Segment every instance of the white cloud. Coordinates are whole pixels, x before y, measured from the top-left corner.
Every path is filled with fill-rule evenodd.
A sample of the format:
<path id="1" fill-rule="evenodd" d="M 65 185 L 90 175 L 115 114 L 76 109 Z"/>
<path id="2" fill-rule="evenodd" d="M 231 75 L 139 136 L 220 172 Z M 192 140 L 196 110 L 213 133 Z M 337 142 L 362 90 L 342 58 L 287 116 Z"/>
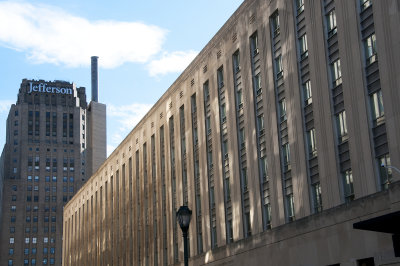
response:
<path id="1" fill-rule="evenodd" d="M 107 104 L 107 118 L 108 128 L 114 128 L 113 132 L 111 136 L 111 141 L 110 146 L 117 146 L 137 124 L 145 115 L 149 111 L 152 106 L 151 104 L 146 104 L 134 103 L 130 105 L 117 106 L 112 104 Z M 109 123 L 113 123 L 112 127 Z"/>
<path id="2" fill-rule="evenodd" d="M 12 104 L 15 104 L 15 101 L 9 100 L 0 100 L 0 113 L 7 112 L 9 112 L 10 108 Z"/>
<path id="3" fill-rule="evenodd" d="M 58 65 L 63 64 L 70 67 L 85 66 L 90 64 L 89 57 L 95 55 L 100 57 L 102 67 L 109 68 L 116 67 L 126 62 L 133 62 L 146 63 L 154 56 L 160 52 L 167 31 L 159 27 L 137 22 L 101 21 L 90 21 L 84 18 L 75 16 L 53 6 L 43 5 L 34 5 L 24 2 L 17 2 L 5 1 L 0 3 L 0 45 L 20 51 L 27 52 L 29 59 L 36 63 L 50 63 Z"/>
<path id="4" fill-rule="evenodd" d="M 196 56 L 199 52 L 191 50 L 189 51 L 178 51 L 170 53 L 165 52 L 160 59 L 151 61 L 148 66 L 148 69 L 150 76 L 164 75 L 170 73 L 183 71 Z"/>

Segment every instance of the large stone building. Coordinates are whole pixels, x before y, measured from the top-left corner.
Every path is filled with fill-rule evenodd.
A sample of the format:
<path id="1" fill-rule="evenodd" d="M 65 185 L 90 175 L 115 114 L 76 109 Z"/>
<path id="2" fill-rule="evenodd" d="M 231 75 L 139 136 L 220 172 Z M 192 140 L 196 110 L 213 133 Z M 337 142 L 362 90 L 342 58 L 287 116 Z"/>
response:
<path id="1" fill-rule="evenodd" d="M 64 208 L 63 265 L 174 265 L 183 263 L 183 242 L 175 214 L 180 205 L 188 205 L 193 211 L 189 233 L 190 265 L 399 265 L 399 257 L 400 175 L 395 166 L 400 167 L 400 1 L 392 0 L 246 0 L 99 169 Z"/>
<path id="2" fill-rule="evenodd" d="M 63 207 L 101 164 L 106 159 L 106 128 L 105 105 L 94 101 L 87 105 L 85 87 L 77 88 L 75 84 L 63 81 L 47 82 L 43 80 L 30 80 L 24 79 L 21 84 L 16 104 L 12 105 L 8 116 L 6 130 L 6 142 L 2 154 L 0 168 L 0 189 L 1 210 L 0 223 L 0 265 L 61 265 L 62 251 L 62 223 Z M 96 145 L 97 154 L 90 153 Z"/>

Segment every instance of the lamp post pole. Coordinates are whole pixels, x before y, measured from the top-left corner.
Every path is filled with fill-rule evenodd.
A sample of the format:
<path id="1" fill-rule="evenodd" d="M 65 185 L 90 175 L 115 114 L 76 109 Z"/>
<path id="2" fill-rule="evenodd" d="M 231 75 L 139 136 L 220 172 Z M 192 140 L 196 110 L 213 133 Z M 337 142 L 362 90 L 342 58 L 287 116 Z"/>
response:
<path id="1" fill-rule="evenodd" d="M 184 246 L 184 265 L 187 266 L 188 266 L 188 236 L 187 231 L 185 232 L 183 232 Z"/>
<path id="2" fill-rule="evenodd" d="M 184 266 L 188 266 L 188 232 L 192 211 L 186 206 L 181 206 L 177 212 L 176 215 L 180 226 L 182 231 L 182 233 L 184 240 Z"/>

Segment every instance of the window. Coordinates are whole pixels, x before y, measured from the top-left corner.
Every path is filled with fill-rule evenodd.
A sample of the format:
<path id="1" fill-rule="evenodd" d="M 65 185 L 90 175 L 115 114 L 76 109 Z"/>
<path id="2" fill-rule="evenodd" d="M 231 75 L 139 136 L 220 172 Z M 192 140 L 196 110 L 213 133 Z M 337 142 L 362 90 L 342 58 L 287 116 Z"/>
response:
<path id="1" fill-rule="evenodd" d="M 13 266 L 13 261 L 14 260 L 10 259 L 8 261 L 8 266 Z"/>
<path id="2" fill-rule="evenodd" d="M 10 245 L 11 244 L 14 244 L 14 238 L 12 236 L 9 240 Z"/>
<path id="3" fill-rule="evenodd" d="M 36 259 L 32 259 L 31 261 L 31 265 L 36 265 Z"/>
<path id="4" fill-rule="evenodd" d="M 26 239 L 25 237 L 25 244 L 29 244 L 30 240 L 28 236 Z"/>
<path id="5" fill-rule="evenodd" d="M 37 253 L 37 249 L 36 248 L 32 248 L 32 253 L 31 251 L 32 255 L 35 255 Z"/>
<path id="6" fill-rule="evenodd" d="M 260 159 L 261 169 L 261 174 L 263 181 L 268 181 L 268 170 L 267 159 L 268 158 L 264 157 Z"/>
<path id="7" fill-rule="evenodd" d="M 389 154 L 385 154 L 378 158 L 378 160 L 379 166 L 378 164 L 379 169 L 381 188 L 383 189 L 387 189 L 392 177 L 392 170 L 391 165 L 390 158 Z"/>
<path id="8" fill-rule="evenodd" d="M 237 51 L 233 54 L 233 63 L 234 73 L 238 72 L 239 70 L 240 72 L 240 57 L 239 50 Z"/>
<path id="9" fill-rule="evenodd" d="M 341 143 L 348 139 L 347 131 L 346 114 L 345 110 L 343 110 L 343 111 L 337 114 L 336 117 L 338 134 L 338 138 L 340 143 Z"/>
<path id="10" fill-rule="evenodd" d="M 376 61 L 377 57 L 376 42 L 376 38 L 375 34 L 372 34 L 364 40 L 364 45 L 366 61 L 366 65 L 369 65 Z"/>
<path id="11" fill-rule="evenodd" d="M 262 114 L 257 117 L 257 121 L 259 133 L 259 135 L 263 135 L 264 133 L 264 115 Z"/>
<path id="12" fill-rule="evenodd" d="M 300 54 L 300 58 L 301 60 L 307 57 L 308 57 L 308 52 L 307 37 L 305 33 L 304 35 L 303 35 L 299 38 Z"/>
<path id="13" fill-rule="evenodd" d="M 336 16 L 335 9 L 334 9 L 328 13 L 326 17 L 327 21 L 327 26 L 328 38 L 332 36 L 337 33 Z"/>
<path id="14" fill-rule="evenodd" d="M 240 149 L 244 149 L 245 147 L 245 132 L 244 128 L 241 128 L 239 131 L 239 139 Z"/>
<path id="15" fill-rule="evenodd" d="M 14 250 L 15 249 L 11 248 L 9 249 L 9 253 L 7 254 L 12 255 L 14 254 Z"/>
<path id="16" fill-rule="evenodd" d="M 203 84 L 204 96 L 206 102 L 209 98 L 209 89 L 208 82 L 207 82 Z"/>
<path id="17" fill-rule="evenodd" d="M 307 132 L 308 146 L 309 157 L 311 158 L 317 155 L 316 141 L 316 137 L 315 128 L 313 128 Z"/>
<path id="18" fill-rule="evenodd" d="M 226 195 L 226 199 L 228 202 L 231 198 L 230 184 L 229 177 L 225 179 L 225 187 Z"/>
<path id="19" fill-rule="evenodd" d="M 220 67 L 217 71 L 217 77 L 218 85 L 218 89 L 220 89 L 224 86 L 223 75 L 223 67 Z"/>
<path id="20" fill-rule="evenodd" d="M 289 221 L 294 221 L 295 217 L 294 204 L 294 197 L 292 193 L 287 195 L 286 194 L 287 206 L 288 221 L 291 222 Z"/>
<path id="21" fill-rule="evenodd" d="M 254 76 L 254 87 L 257 95 L 260 95 L 262 92 L 261 77 L 261 76 L 262 75 L 258 74 Z"/>
<path id="22" fill-rule="evenodd" d="M 365 10 L 366 9 L 370 6 L 372 5 L 372 4 L 371 0 L 360 0 L 361 11 Z"/>
<path id="23" fill-rule="evenodd" d="M 242 89 L 238 89 L 240 90 L 237 90 L 237 99 L 238 109 L 244 108 L 243 107 L 243 98 Z"/>
<path id="24" fill-rule="evenodd" d="M 11 213 L 12 212 L 15 212 L 16 210 L 16 206 L 14 205 L 13 204 L 10 208 Z"/>
<path id="25" fill-rule="evenodd" d="M 43 242 L 46 243 L 48 243 L 48 237 L 44 237 L 44 238 Z"/>
<path id="26" fill-rule="evenodd" d="M 206 128 L 208 136 L 210 133 L 211 135 L 211 120 L 210 116 L 207 116 L 206 121 Z"/>
<path id="27" fill-rule="evenodd" d="M 252 56 L 256 56 L 259 52 L 258 43 L 258 37 L 257 32 L 253 34 L 250 38 L 250 42 L 251 52 Z"/>
<path id="28" fill-rule="evenodd" d="M 245 167 L 241 169 L 242 175 L 243 190 L 246 191 L 248 190 L 248 183 L 247 172 L 247 168 Z"/>
<path id="29" fill-rule="evenodd" d="M 303 92 L 304 102 L 306 106 L 312 103 L 312 97 L 311 84 L 310 79 L 303 84 Z"/>
<path id="30" fill-rule="evenodd" d="M 264 204 L 263 204 L 265 219 L 265 227 L 266 229 L 270 229 L 271 227 L 271 205 L 269 201 L 269 197 L 268 196 L 264 198 Z"/>
<path id="31" fill-rule="evenodd" d="M 228 235 L 227 240 L 228 238 L 228 243 L 232 243 L 233 241 L 233 226 L 232 219 L 230 219 L 229 221 L 228 219 L 227 227 L 227 231 Z"/>
<path id="32" fill-rule="evenodd" d="M 39 176 L 35 176 L 34 179 L 35 182 L 39 182 Z"/>
<path id="33" fill-rule="evenodd" d="M 227 160 L 228 158 L 228 145 L 227 140 L 224 140 L 222 144 L 222 151 L 224 158 L 224 160 Z"/>
<path id="34" fill-rule="evenodd" d="M 312 184 L 312 192 L 313 202 L 314 212 L 321 212 L 322 210 L 322 202 L 321 189 L 319 181 L 318 183 Z"/>
<path id="35" fill-rule="evenodd" d="M 214 187 L 210 187 L 210 202 L 211 208 L 215 208 L 215 200 L 214 191 Z"/>
<path id="36" fill-rule="evenodd" d="M 31 217 L 30 216 L 26 216 L 26 222 L 30 222 L 31 221 Z"/>
<path id="37" fill-rule="evenodd" d="M 251 221 L 250 212 L 246 212 L 245 215 L 245 225 L 246 231 L 245 233 L 247 237 L 251 236 Z"/>
<path id="38" fill-rule="evenodd" d="M 17 195 L 12 195 L 12 201 L 17 201 Z"/>
<path id="39" fill-rule="evenodd" d="M 283 77 L 283 71 L 282 60 L 282 56 L 280 55 L 276 58 L 275 59 L 275 63 L 276 75 L 276 79 L 279 79 Z"/>
<path id="40" fill-rule="evenodd" d="M 304 0 L 295 0 L 296 2 L 297 14 L 299 14 L 303 12 L 304 10 Z"/>
<path id="41" fill-rule="evenodd" d="M 50 265 L 54 265 L 55 263 L 55 259 L 54 258 L 50 258 Z"/>
<path id="42" fill-rule="evenodd" d="M 213 167 L 213 163 L 212 152 L 210 149 L 207 154 L 208 161 L 208 165 L 209 169 L 212 169 Z"/>
<path id="43" fill-rule="evenodd" d="M 37 238 L 35 237 L 32 238 L 32 243 L 35 244 L 37 243 Z"/>
<path id="44" fill-rule="evenodd" d="M 344 193 L 344 197 L 346 202 L 352 201 L 354 198 L 354 193 L 353 182 L 352 171 L 350 170 L 348 170 L 342 173 L 342 174 Z"/>
<path id="45" fill-rule="evenodd" d="M 271 24 L 272 30 L 271 28 L 273 35 L 273 37 L 276 37 L 280 32 L 280 27 L 279 16 L 278 12 L 275 12 L 271 17 Z"/>
<path id="46" fill-rule="evenodd" d="M 280 122 L 286 121 L 287 117 L 286 114 L 286 101 L 284 97 L 283 99 L 279 101 L 279 108 Z"/>
<path id="47" fill-rule="evenodd" d="M 338 59 L 331 64 L 331 69 L 332 83 L 333 87 L 335 87 L 341 84 L 342 82 L 341 68 L 340 59 Z"/>
<path id="48" fill-rule="evenodd" d="M 381 124 L 385 121 L 384 112 L 383 100 L 381 88 L 379 90 L 370 95 L 370 98 L 372 113 L 373 122 L 374 126 L 380 125 Z"/>
<path id="49" fill-rule="evenodd" d="M 225 123 L 226 121 L 226 107 L 225 103 L 221 105 L 221 123 Z"/>
<path id="50" fill-rule="evenodd" d="M 285 143 L 287 144 L 283 144 L 282 147 L 283 164 L 284 171 L 286 171 L 290 170 L 290 152 L 289 143 Z"/>
<path id="51" fill-rule="evenodd" d="M 43 264 L 46 265 L 47 265 L 48 259 L 47 258 L 43 258 Z"/>
<path id="52" fill-rule="evenodd" d="M 52 247 L 50 249 L 50 254 L 55 254 L 55 249 L 56 248 Z"/>
<path id="53" fill-rule="evenodd" d="M 10 227 L 10 231 L 9 229 L 10 233 L 15 233 L 15 227 Z"/>
<path id="54" fill-rule="evenodd" d="M 12 224 L 13 223 L 16 222 L 16 216 L 11 216 L 10 220 Z"/>
<path id="55" fill-rule="evenodd" d="M 43 249 L 43 254 L 46 255 L 48 254 L 48 249 L 49 248 L 45 247 Z"/>

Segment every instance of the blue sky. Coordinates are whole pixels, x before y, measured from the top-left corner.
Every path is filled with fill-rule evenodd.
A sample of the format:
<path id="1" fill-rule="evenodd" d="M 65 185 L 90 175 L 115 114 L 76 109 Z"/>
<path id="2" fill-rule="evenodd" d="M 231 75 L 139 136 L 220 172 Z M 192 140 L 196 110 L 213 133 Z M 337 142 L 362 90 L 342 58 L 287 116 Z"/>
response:
<path id="1" fill-rule="evenodd" d="M 6 119 L 10 105 L 16 102 L 18 90 L 22 79 L 64 80 L 75 83 L 79 87 L 85 87 L 90 100 L 90 56 L 94 55 L 99 56 L 99 101 L 107 105 L 107 153 L 111 153 L 132 129 L 135 125 L 168 88 L 197 54 L 211 39 L 244 0 L 211 0 L 195 1 L 173 0 L 169 1 L 161 0 L 136 1 L 128 0 L 100 1 L 88 0 L 47 0 L 43 1 L 0 1 L 0 148 L 5 144 Z"/>

